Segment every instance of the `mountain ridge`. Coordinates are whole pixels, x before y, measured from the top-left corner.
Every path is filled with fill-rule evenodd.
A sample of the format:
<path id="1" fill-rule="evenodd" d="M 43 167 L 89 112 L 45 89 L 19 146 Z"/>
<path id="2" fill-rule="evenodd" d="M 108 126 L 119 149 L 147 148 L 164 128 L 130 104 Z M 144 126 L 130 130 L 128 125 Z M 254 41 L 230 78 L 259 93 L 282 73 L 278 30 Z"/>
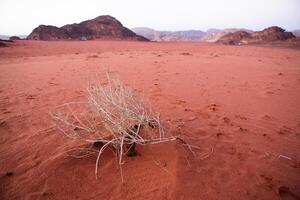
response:
<path id="1" fill-rule="evenodd" d="M 61 27 L 58 27 L 50 25 L 41 25 L 37 27 L 28 35 L 27 39 L 32 40 L 82 40 L 101 39 L 105 38 L 106 39 L 122 39 L 126 40 L 149 41 L 145 37 L 137 35 L 132 31 L 124 26 L 115 18 L 109 15 L 103 15 L 97 17 L 93 19 L 83 21 L 79 23 L 67 24 Z"/>
<path id="2" fill-rule="evenodd" d="M 295 36 L 292 32 L 288 32 L 281 28 L 277 26 L 272 26 L 259 31 L 255 31 L 250 33 L 245 31 L 238 31 L 229 33 L 224 35 L 216 41 L 217 43 L 226 44 L 230 44 L 235 45 L 239 44 L 260 43 L 270 43 L 278 41 L 287 41 L 285 40 L 296 38 Z"/>
<path id="3" fill-rule="evenodd" d="M 136 27 L 131 29 L 134 32 L 139 35 L 141 35 L 147 38 L 152 41 L 201 41 L 201 39 L 205 34 L 205 32 L 200 30 L 192 30 L 172 31 L 161 31 L 146 27 Z"/>

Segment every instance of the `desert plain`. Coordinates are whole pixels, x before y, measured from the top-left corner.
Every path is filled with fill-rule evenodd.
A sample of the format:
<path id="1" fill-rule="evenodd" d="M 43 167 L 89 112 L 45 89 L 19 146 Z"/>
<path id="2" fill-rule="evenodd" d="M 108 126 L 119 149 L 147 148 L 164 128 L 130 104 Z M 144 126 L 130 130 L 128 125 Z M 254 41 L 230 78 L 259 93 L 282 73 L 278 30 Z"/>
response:
<path id="1" fill-rule="evenodd" d="M 230 46 L 197 42 L 165 42 L 105 41 L 17 41 L 0 50 L 0 199 L 140 199 L 203 199 L 207 200 L 248 199 L 300 199 L 300 50 L 295 48 L 272 46 Z M 65 137 L 55 128 L 49 114 L 55 107 L 66 102 L 86 100 L 86 87 L 96 73 L 101 78 L 107 69 L 126 84 L 148 99 L 155 111 L 160 113 L 162 118 L 181 127 L 181 137 L 190 144 L 196 147 L 193 154 L 177 141 L 148 146 L 137 146 L 138 156 L 125 158 L 123 167 L 124 183 L 121 182 L 118 166 L 112 152 L 106 151 L 101 158 L 99 165 L 100 173 L 97 180 L 94 173 L 96 155 L 77 159 L 65 153 L 79 144 Z"/>

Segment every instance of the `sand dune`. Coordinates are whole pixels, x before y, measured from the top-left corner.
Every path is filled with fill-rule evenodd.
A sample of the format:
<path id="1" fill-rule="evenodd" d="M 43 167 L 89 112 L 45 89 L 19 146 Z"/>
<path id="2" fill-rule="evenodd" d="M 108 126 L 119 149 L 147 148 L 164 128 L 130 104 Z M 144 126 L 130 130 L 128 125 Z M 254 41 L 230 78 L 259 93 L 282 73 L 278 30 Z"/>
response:
<path id="1" fill-rule="evenodd" d="M 84 41 L 62 42 L 18 41 L 5 48 L 0 48 L 0 173 L 0 199 L 199 199 L 300 199 L 300 193 L 300 148 L 300 69 L 300 51 L 296 49 L 249 46 L 227 46 L 203 43 L 162 43 L 118 41 Z M 153 146 L 137 147 L 138 156 L 126 158 L 123 168 L 125 183 L 121 183 L 119 171 L 112 152 L 106 151 L 100 162 L 100 176 L 97 181 L 94 175 L 95 155 L 87 158 L 77 159 L 65 154 L 69 149 L 86 145 L 65 138 L 54 127 L 48 114 L 54 107 L 65 102 L 84 100 L 86 94 L 85 90 L 90 78 L 96 73 L 103 74 L 105 67 L 127 84 L 138 91 L 144 92 L 156 110 L 160 112 L 163 118 L 181 126 L 183 138 L 191 144 L 199 147 L 193 155 L 177 142 Z"/>

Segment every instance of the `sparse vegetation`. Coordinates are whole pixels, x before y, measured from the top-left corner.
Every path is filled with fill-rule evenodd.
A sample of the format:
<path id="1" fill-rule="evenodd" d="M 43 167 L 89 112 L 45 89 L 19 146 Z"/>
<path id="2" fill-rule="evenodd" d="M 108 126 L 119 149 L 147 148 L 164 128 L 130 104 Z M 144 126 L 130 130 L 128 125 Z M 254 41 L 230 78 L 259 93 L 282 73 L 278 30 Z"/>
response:
<path id="1" fill-rule="evenodd" d="M 159 115 L 154 115 L 149 105 L 132 89 L 124 85 L 120 80 L 110 77 L 110 73 L 106 73 L 107 82 L 103 84 L 99 82 L 89 85 L 87 89 L 88 97 L 88 102 L 72 102 L 64 104 L 58 107 L 50 114 L 61 133 L 70 138 L 87 142 L 99 147 L 98 150 L 92 149 L 98 153 L 95 166 L 95 174 L 97 179 L 99 161 L 102 154 L 107 148 L 112 148 L 116 154 L 120 168 L 121 176 L 123 181 L 122 169 L 123 159 L 124 155 L 133 156 L 136 154 L 135 145 L 147 145 L 173 141 L 177 139 L 180 135 L 172 135 L 169 127 L 163 125 Z"/>

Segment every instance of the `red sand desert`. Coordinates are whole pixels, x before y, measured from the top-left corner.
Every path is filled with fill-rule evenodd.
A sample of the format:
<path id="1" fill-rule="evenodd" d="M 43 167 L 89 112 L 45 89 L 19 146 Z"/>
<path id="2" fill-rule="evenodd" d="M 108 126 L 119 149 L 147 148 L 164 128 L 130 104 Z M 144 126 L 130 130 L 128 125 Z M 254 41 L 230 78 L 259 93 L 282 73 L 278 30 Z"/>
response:
<path id="1" fill-rule="evenodd" d="M 139 199 L 201 199 L 205 200 L 250 199 L 300 199 L 300 49 L 272 47 L 242 46 L 228 46 L 213 44 L 180 42 L 168 43 L 116 41 L 65 41 L 55 42 L 19 41 L 0 49 L 0 174 L 0 199 Z M 172 142 L 149 146 L 137 146 L 138 155 L 134 157 L 127 157 L 123 166 L 124 183 L 121 182 L 119 170 L 112 152 L 106 151 L 100 161 L 100 175 L 96 181 L 94 173 L 96 155 L 80 159 L 73 158 L 64 152 L 77 146 L 76 142 L 64 137 L 54 126 L 48 113 L 62 103 L 86 99 L 86 90 L 90 77 L 97 73 L 101 75 L 107 67 L 126 84 L 147 96 L 155 110 L 160 113 L 163 119 L 182 125 L 182 138 L 192 145 L 200 148 L 194 150 L 196 157 L 178 142 Z"/>

